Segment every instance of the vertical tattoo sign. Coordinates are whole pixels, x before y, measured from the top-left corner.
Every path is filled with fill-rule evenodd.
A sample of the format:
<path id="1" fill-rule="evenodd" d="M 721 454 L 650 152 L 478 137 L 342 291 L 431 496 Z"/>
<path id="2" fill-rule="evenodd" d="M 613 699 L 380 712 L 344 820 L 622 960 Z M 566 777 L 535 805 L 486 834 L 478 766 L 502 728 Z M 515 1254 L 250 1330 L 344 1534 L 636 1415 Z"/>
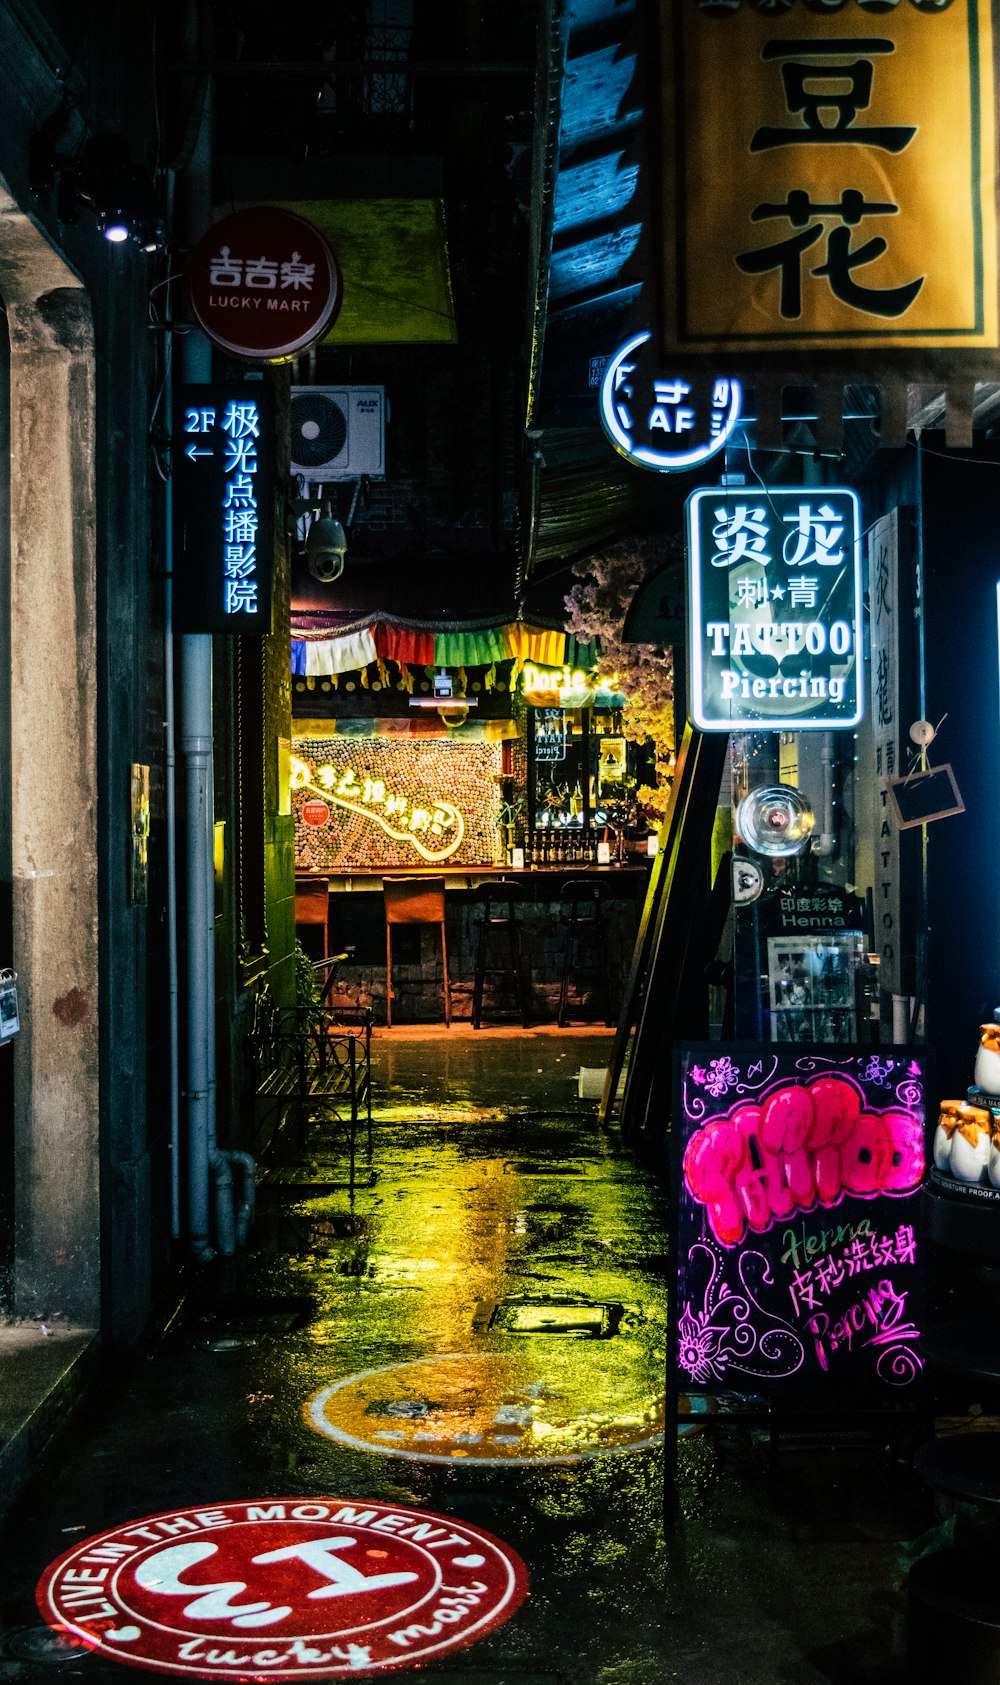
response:
<path id="1" fill-rule="evenodd" d="M 875 943 L 881 955 L 880 982 L 882 989 L 894 994 L 912 993 L 912 933 L 904 932 L 902 910 L 907 901 L 901 881 L 913 868 L 908 842 L 893 822 L 888 783 L 910 770 L 906 752 L 912 749 L 907 730 L 911 719 L 909 637 L 912 620 L 908 535 L 912 525 L 912 511 L 896 508 L 873 523 L 868 540 L 870 619 L 870 665 L 869 694 L 872 734 L 875 858 Z"/>
<path id="2" fill-rule="evenodd" d="M 673 1149 L 676 1198 L 677 1271 L 673 1363 L 678 1385 L 762 1397 L 847 1393 L 859 1404 L 910 1386 L 920 1372 L 921 1269 L 918 1230 L 919 1192 L 925 1165 L 925 1072 L 920 1051 L 895 1049 L 830 1051 L 799 1046 L 786 1050 L 716 1043 L 684 1046 L 677 1051 Z"/>
<path id="3" fill-rule="evenodd" d="M 946 6 L 903 4 L 862 8 L 703 4 L 663 5 L 678 176 L 671 218 L 681 248 L 669 254 L 667 279 L 675 294 L 675 342 L 686 346 L 766 349 L 781 346 L 995 346 L 997 342 L 993 50 L 990 0 L 957 0 Z"/>
<path id="4" fill-rule="evenodd" d="M 259 382 L 231 386 L 191 386 L 181 390 L 175 414 L 172 459 L 175 534 L 173 556 L 176 619 L 181 629 L 192 633 L 267 634 L 271 629 L 271 599 L 273 570 L 274 432 L 271 392 Z"/>

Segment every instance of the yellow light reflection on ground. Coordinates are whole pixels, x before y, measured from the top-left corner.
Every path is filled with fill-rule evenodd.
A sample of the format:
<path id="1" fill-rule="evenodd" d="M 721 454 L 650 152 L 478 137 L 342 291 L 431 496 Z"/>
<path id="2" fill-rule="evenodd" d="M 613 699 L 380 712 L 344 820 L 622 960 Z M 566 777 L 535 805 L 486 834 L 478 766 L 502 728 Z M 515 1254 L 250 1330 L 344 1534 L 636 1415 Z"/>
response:
<path id="1" fill-rule="evenodd" d="M 431 1159 L 412 1143 L 409 1172 L 382 1203 L 364 1261 L 373 1281 L 360 1284 L 374 1314 L 390 1317 L 395 1352 L 403 1338 L 421 1357 L 346 1375 L 333 1373 L 306 1405 L 305 1418 L 314 1430 L 338 1441 L 389 1455 L 449 1462 L 563 1462 L 649 1446 L 662 1438 L 664 1337 L 661 1281 L 635 1272 L 624 1259 L 648 1220 L 641 1180 L 598 1157 L 584 1160 L 585 1174 L 564 1177 L 523 1173 L 510 1157 L 516 1118 L 494 1150 L 470 1155 L 462 1122 L 471 1123 L 467 1108 L 457 1107 L 454 1125 L 442 1139 L 439 1107 Z M 627 1306 L 620 1333 L 602 1337 L 617 1320 L 604 1314 L 611 1303 Z M 323 1200 L 299 1208 L 318 1216 Z M 426 1109 L 413 1107 L 417 1127 Z"/>

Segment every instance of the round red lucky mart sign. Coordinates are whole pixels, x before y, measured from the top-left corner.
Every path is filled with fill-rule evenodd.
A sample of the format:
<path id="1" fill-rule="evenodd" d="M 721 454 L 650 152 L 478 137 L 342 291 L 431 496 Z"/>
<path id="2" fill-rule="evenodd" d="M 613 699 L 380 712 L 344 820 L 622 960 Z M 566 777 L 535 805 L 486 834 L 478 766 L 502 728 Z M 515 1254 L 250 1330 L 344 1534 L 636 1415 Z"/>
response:
<path id="1" fill-rule="evenodd" d="M 302 818 L 305 824 L 316 827 L 326 824 L 330 817 L 330 808 L 326 803 L 320 800 L 310 800 L 303 803 L 301 811 Z"/>
<path id="2" fill-rule="evenodd" d="M 277 207 L 255 207 L 235 212 L 214 225 L 190 256 L 187 278 L 190 305 L 197 322 L 216 345 L 238 357 L 255 362 L 282 361 L 312 346 L 334 322 L 342 300 L 341 279 L 335 258 L 320 232 L 302 217 Z"/>
<path id="3" fill-rule="evenodd" d="M 172 1512 L 129 1523 L 76 1545 L 48 1568 L 37 1587 L 37 1603 L 46 1621 L 68 1637 L 128 1665 L 181 1677 L 292 1680 L 372 1673 L 418 1664 L 476 1640 L 511 1616 L 527 1592 L 527 1572 L 518 1555 L 487 1532 L 430 1512 L 353 1500 L 292 1498 L 263 1500 Z"/>

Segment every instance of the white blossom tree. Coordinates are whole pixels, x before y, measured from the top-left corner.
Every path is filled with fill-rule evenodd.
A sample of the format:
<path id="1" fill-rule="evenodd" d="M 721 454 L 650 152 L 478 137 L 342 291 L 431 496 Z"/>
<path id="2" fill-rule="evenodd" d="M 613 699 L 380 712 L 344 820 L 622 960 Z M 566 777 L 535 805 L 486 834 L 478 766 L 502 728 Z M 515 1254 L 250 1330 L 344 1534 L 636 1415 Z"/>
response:
<path id="1" fill-rule="evenodd" d="M 677 540 L 669 537 L 644 537 L 622 542 L 572 566 L 576 582 L 564 600 L 568 614 L 567 629 L 583 640 L 600 642 L 603 671 L 618 674 L 620 689 L 627 699 L 623 712 L 623 732 L 630 741 L 654 746 L 656 784 L 639 786 L 635 799 L 649 819 L 661 819 L 668 807 L 675 758 L 672 653 L 669 648 L 623 642 L 621 635 L 628 610 L 641 584 L 678 554 Z"/>

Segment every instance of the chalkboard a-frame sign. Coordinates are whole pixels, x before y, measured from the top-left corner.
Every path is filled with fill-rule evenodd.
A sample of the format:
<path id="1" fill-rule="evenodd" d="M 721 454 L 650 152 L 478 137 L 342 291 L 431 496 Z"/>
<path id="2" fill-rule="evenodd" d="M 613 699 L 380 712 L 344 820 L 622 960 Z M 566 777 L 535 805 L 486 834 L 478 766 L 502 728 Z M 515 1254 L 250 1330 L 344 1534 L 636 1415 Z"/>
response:
<path id="1" fill-rule="evenodd" d="M 921 1268 L 918 1210 L 925 1160 L 925 1049 L 709 1044 L 681 1044 L 675 1051 L 675 1095 L 671 1141 L 674 1256 L 668 1394 L 703 1392 L 745 1401 L 848 1404 L 863 1409 L 899 1403 L 920 1374 Z"/>

